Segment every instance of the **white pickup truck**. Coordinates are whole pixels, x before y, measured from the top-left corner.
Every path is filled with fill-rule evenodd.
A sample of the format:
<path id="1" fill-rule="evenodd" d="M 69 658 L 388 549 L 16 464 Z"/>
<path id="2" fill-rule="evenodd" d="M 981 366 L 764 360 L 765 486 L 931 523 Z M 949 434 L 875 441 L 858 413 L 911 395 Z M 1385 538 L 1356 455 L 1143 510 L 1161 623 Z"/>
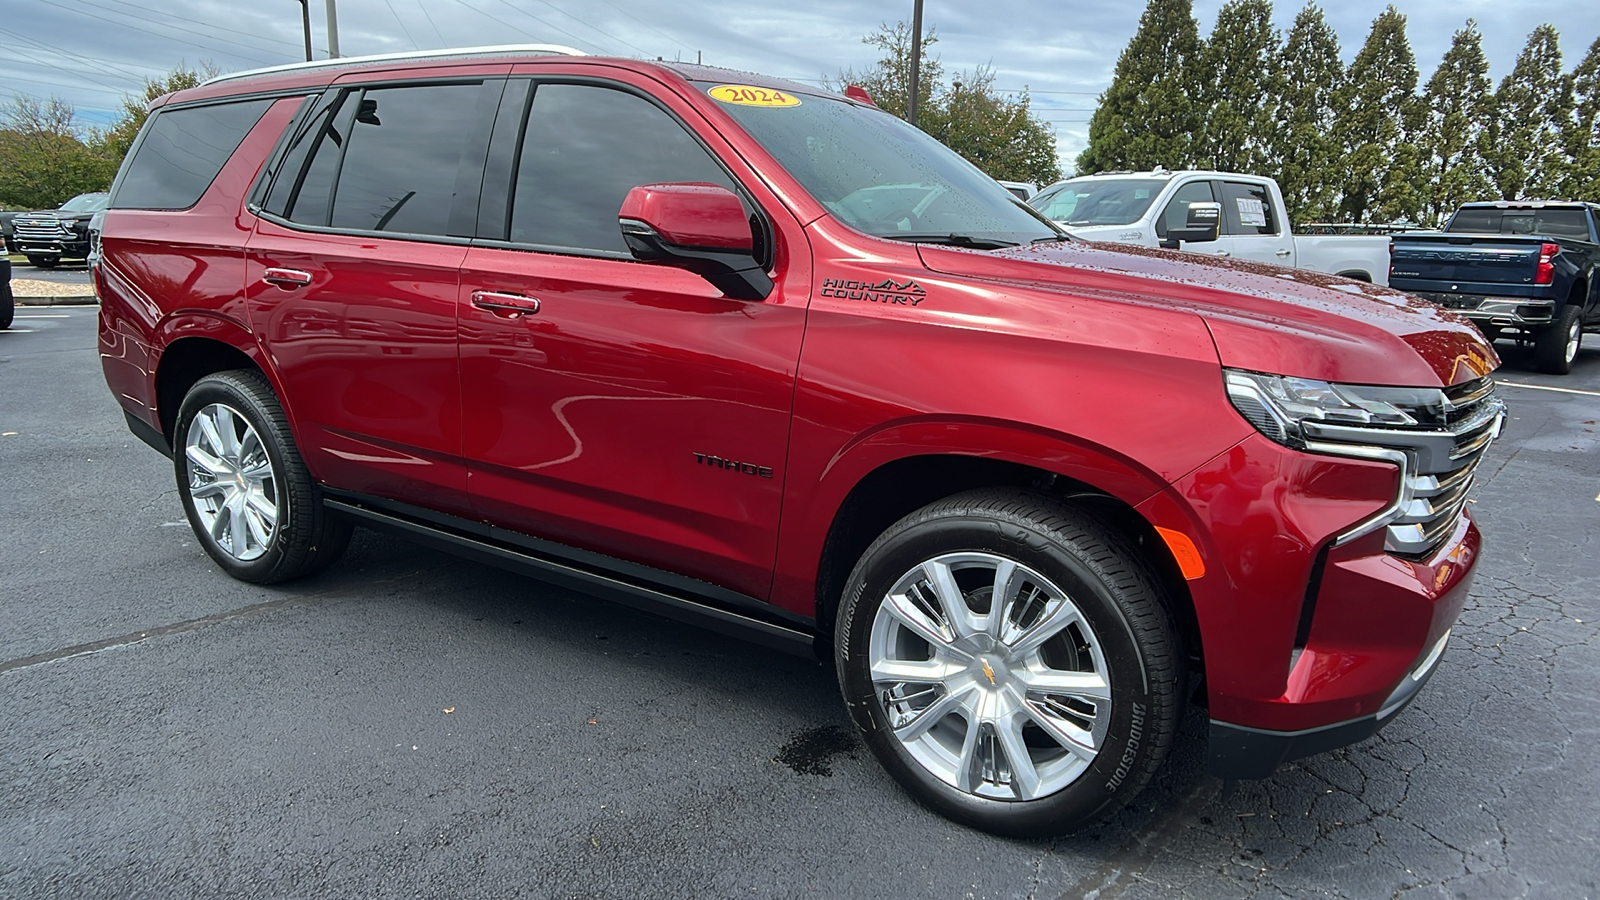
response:
<path id="1" fill-rule="evenodd" d="M 1313 270 L 1386 285 L 1389 265 L 1389 237 L 1356 235 L 1298 236 L 1291 233 L 1278 184 L 1271 178 L 1230 173 L 1190 170 L 1174 172 L 1159 169 L 1144 173 L 1113 172 L 1073 178 L 1049 186 L 1027 201 L 1039 212 L 1086 240 L 1180 249 Z M 1223 212 L 1215 241 L 1177 241 L 1168 234 L 1185 228 L 1191 203 L 1220 203 Z"/>

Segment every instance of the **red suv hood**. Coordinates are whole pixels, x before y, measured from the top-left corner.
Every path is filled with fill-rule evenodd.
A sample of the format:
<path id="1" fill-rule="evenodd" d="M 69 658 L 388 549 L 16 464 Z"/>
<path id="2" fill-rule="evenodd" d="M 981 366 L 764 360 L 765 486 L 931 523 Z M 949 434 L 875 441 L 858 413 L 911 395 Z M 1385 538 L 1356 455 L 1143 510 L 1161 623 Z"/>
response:
<path id="1" fill-rule="evenodd" d="M 1446 386 L 1480 377 L 1498 367 L 1499 359 L 1471 322 L 1419 298 L 1386 288 L 1315 272 L 1181 252 L 1105 244 L 1063 242 L 993 251 L 975 251 L 935 245 L 918 245 L 924 265 L 937 272 L 1191 310 L 1204 318 L 1212 332 L 1222 364 L 1233 368 L 1350 383 L 1416 386 Z"/>

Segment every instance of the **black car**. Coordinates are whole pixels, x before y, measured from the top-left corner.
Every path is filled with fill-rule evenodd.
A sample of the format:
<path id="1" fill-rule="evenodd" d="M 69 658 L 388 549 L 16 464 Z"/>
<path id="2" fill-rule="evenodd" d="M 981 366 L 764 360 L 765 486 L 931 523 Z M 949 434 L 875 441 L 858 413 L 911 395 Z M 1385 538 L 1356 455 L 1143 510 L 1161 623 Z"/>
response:
<path id="1" fill-rule="evenodd" d="M 95 213 L 106 208 L 109 195 L 103 191 L 79 195 L 66 202 L 58 210 L 20 214 L 13 219 L 9 238 L 10 250 L 26 256 L 30 264 L 42 268 L 52 267 L 64 259 L 87 259 L 90 250 L 89 223 Z"/>

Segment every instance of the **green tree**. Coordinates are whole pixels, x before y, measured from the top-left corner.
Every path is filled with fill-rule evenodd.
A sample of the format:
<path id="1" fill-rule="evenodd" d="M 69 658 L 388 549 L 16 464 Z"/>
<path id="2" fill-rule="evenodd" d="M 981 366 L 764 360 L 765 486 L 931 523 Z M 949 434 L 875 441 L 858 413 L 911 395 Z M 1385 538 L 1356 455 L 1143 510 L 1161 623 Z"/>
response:
<path id="1" fill-rule="evenodd" d="M 1201 63 L 1203 116 L 1200 145 L 1193 160 L 1199 165 L 1224 171 L 1249 172 L 1267 171 L 1273 165 L 1268 152 L 1277 97 L 1271 88 L 1281 50 L 1281 36 L 1271 23 L 1272 9 L 1270 0 L 1228 0 L 1219 12 L 1212 34 L 1204 49 Z"/>
<path id="2" fill-rule="evenodd" d="M 1481 47 L 1481 35 L 1474 20 L 1468 19 L 1466 27 L 1456 32 L 1452 44 L 1424 89 L 1424 123 L 1418 142 L 1422 157 L 1425 192 L 1422 221 L 1432 226 L 1463 202 L 1491 198 L 1494 190 L 1482 152 L 1484 126 L 1493 113 L 1492 83 L 1488 76 L 1489 65 Z"/>
<path id="3" fill-rule="evenodd" d="M 1511 200 L 1533 196 L 1554 197 L 1565 184 L 1567 161 L 1562 139 L 1572 108 L 1572 82 L 1563 75 L 1558 33 L 1552 25 L 1542 23 L 1531 34 L 1512 71 L 1502 81 L 1495 95 L 1495 110 L 1485 134 L 1484 154 L 1489 162 L 1492 179 L 1502 199 Z"/>
<path id="4" fill-rule="evenodd" d="M 146 80 L 142 92 L 137 95 L 124 95 L 122 113 L 109 128 L 91 134 L 90 143 L 93 148 L 119 165 L 148 116 L 149 103 L 166 94 L 193 87 L 221 73 L 219 67 L 208 61 L 203 61 L 197 70 L 181 65 L 161 78 Z"/>
<path id="5" fill-rule="evenodd" d="M 1600 201 L 1600 38 L 1597 38 L 1571 76 L 1574 104 L 1573 113 L 1566 123 L 1563 141 L 1570 162 L 1559 194 L 1563 199 Z"/>
<path id="6" fill-rule="evenodd" d="M 1196 139 L 1202 124 L 1202 111 L 1196 99 L 1196 83 L 1203 49 L 1190 0 L 1149 0 L 1135 35 L 1119 58 L 1112 81 L 1090 121 L 1088 146 L 1077 159 L 1077 169 L 1084 173 L 1114 169 L 1147 169 L 1159 165 L 1175 168 L 1191 166 L 1196 158 Z"/>
<path id="7" fill-rule="evenodd" d="M 0 204 L 19 209 L 53 208 L 76 194 L 107 189 L 117 166 L 84 144 L 73 125 L 74 111 L 70 105 L 56 98 L 43 101 L 20 95 L 0 108 L 0 118 L 5 124 L 0 130 Z"/>
<path id="8" fill-rule="evenodd" d="M 1415 94 L 1419 75 L 1405 31 L 1405 17 L 1391 5 L 1375 19 L 1369 36 L 1350 67 L 1340 98 L 1336 101 L 1340 115 L 1334 126 L 1346 156 L 1340 215 L 1353 222 L 1384 221 L 1418 216 L 1423 201 L 1418 186 L 1421 164 L 1420 153 L 1411 139 L 1420 128 L 1422 108 Z"/>
<path id="9" fill-rule="evenodd" d="M 1344 93 L 1345 72 L 1336 35 L 1318 6 L 1309 3 L 1297 16 L 1276 63 L 1272 85 L 1276 98 L 1267 158 L 1273 162 L 1265 171 L 1276 171 L 1290 219 L 1298 223 L 1336 218 L 1342 178 L 1339 171 L 1342 149 L 1333 135 Z"/>
<path id="10" fill-rule="evenodd" d="M 994 91 L 995 74 L 985 65 L 947 82 L 940 59 L 926 52 L 938 39 L 932 31 L 924 36 L 919 76 L 918 126 L 994 178 L 1047 184 L 1058 179 L 1061 173 L 1054 135 L 1048 125 L 1034 115 L 1027 93 L 1012 99 Z M 883 51 L 877 62 L 866 71 L 844 70 L 833 87 L 854 84 L 866 89 L 880 108 L 904 119 L 908 114 L 911 32 L 903 21 L 892 26 L 885 24 L 862 41 Z"/>

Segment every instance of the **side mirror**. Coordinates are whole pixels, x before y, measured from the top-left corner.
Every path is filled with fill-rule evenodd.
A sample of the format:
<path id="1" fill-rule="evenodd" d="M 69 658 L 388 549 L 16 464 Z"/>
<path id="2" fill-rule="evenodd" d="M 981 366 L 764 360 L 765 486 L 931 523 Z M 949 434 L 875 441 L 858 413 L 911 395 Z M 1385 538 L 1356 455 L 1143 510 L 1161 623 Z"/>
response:
<path id="1" fill-rule="evenodd" d="M 1219 237 L 1222 208 L 1220 203 L 1211 201 L 1192 202 L 1188 208 L 1185 228 L 1169 228 L 1167 232 L 1167 241 L 1175 242 L 1199 243 L 1216 241 Z"/>
<path id="2" fill-rule="evenodd" d="M 772 291 L 773 283 L 755 255 L 754 223 L 736 194 L 724 187 L 703 183 L 669 183 L 638 185 L 630 190 L 617 215 L 624 240 L 635 259 L 678 266 L 697 273 L 732 299 L 762 300 Z"/>

